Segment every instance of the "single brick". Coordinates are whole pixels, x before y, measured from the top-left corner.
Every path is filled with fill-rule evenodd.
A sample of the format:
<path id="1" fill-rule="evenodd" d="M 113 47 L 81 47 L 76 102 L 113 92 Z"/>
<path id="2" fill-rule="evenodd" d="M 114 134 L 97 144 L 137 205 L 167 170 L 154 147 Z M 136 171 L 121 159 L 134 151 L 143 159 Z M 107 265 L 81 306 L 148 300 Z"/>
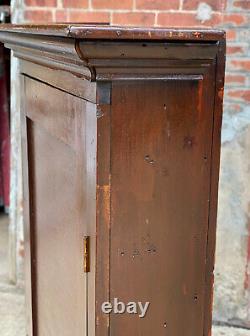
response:
<path id="1" fill-rule="evenodd" d="M 205 1 L 197 0 L 184 0 L 183 3 L 183 9 L 186 10 L 192 10 L 197 9 L 200 3 L 203 2 L 211 6 L 214 10 L 218 11 L 222 11 L 226 6 L 226 0 L 203 0 Z"/>
<path id="2" fill-rule="evenodd" d="M 172 9 L 175 10 L 179 9 L 180 4 L 180 0 L 136 0 L 136 8 L 141 9 L 163 10 L 168 10 Z"/>
<path id="3" fill-rule="evenodd" d="M 241 112 L 245 104 L 244 103 L 238 104 L 232 103 L 231 101 L 229 102 L 225 101 L 224 104 L 224 111 L 229 113 L 231 114 L 237 112 Z"/>
<path id="4" fill-rule="evenodd" d="M 247 19 L 245 15 L 239 14 L 224 14 L 223 17 L 223 24 L 234 25 L 234 26 L 238 26 L 242 25 L 247 22 Z"/>
<path id="5" fill-rule="evenodd" d="M 232 70 L 237 70 L 250 71 L 250 60 L 248 59 L 235 59 L 230 61 L 229 62 L 229 68 L 234 69 Z"/>
<path id="6" fill-rule="evenodd" d="M 82 9 L 88 8 L 88 0 L 63 0 L 62 3 L 63 3 L 63 7 L 68 8 L 84 8 Z"/>
<path id="7" fill-rule="evenodd" d="M 67 16 L 67 11 L 65 10 L 57 10 L 55 14 L 55 18 L 56 22 L 66 22 L 68 21 Z"/>
<path id="8" fill-rule="evenodd" d="M 242 1 L 234 1 L 233 5 L 238 8 L 249 10 L 250 10 L 250 1 L 244 0 L 240 0 Z"/>
<path id="9" fill-rule="evenodd" d="M 82 22 L 101 23 L 109 23 L 110 21 L 110 13 L 106 12 L 98 12 L 88 11 L 70 10 L 69 13 L 69 21 L 72 22 L 79 22 L 84 23 Z"/>
<path id="10" fill-rule="evenodd" d="M 129 25 L 148 26 L 153 26 L 155 22 L 155 14 L 151 13 L 141 13 L 143 12 L 137 13 L 132 12 L 128 13 L 114 13 L 113 16 L 112 23 L 114 24 Z"/>
<path id="11" fill-rule="evenodd" d="M 210 20 L 202 22 L 196 18 L 196 14 L 180 12 L 181 13 L 159 13 L 157 22 L 159 26 L 185 27 L 192 27 L 207 26 L 211 26 L 218 25 L 221 21 L 221 16 L 218 14 L 213 14 L 212 18 Z"/>
<path id="12" fill-rule="evenodd" d="M 26 21 L 33 22 L 52 22 L 52 11 L 48 10 L 39 10 L 35 9 L 37 10 L 26 10 L 24 16 Z"/>
<path id="13" fill-rule="evenodd" d="M 246 81 L 246 77 L 244 75 L 232 74 L 226 74 L 225 80 L 226 78 L 226 84 L 229 85 L 238 84 L 242 85 L 242 84 L 244 85 Z"/>
<path id="14" fill-rule="evenodd" d="M 250 102 L 250 90 L 248 89 L 244 89 L 240 90 L 229 90 L 227 91 L 227 95 L 232 98 L 234 98 L 248 102 Z"/>
<path id="15" fill-rule="evenodd" d="M 91 0 L 92 2 L 92 7 L 95 9 L 132 9 L 133 5 L 133 0 L 121 0 L 123 1 L 115 0 Z"/>
<path id="16" fill-rule="evenodd" d="M 57 4 L 57 0 L 25 0 L 25 3 L 26 5 L 32 7 L 30 6 L 41 7 L 56 7 Z"/>
<path id="17" fill-rule="evenodd" d="M 245 51 L 243 46 L 239 46 L 227 45 L 227 54 L 244 54 Z"/>

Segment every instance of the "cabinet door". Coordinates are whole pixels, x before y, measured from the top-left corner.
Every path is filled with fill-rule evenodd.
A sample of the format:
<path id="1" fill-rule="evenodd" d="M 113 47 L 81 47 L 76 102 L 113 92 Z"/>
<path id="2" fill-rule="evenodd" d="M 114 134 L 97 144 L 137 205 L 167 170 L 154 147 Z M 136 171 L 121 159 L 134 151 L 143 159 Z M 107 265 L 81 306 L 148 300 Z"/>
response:
<path id="1" fill-rule="evenodd" d="M 110 335 L 115 336 L 139 335 L 148 336 L 156 335 L 189 336 L 203 336 L 204 316 L 208 314 L 206 302 L 206 261 L 209 212 L 211 161 L 211 151 L 213 130 L 214 82 L 214 68 L 211 64 L 205 71 L 198 69 L 181 69 L 176 63 L 176 68 L 163 79 L 142 81 L 118 81 L 113 83 L 112 90 L 111 135 L 111 183 L 110 246 L 109 291 L 111 303 L 116 298 L 125 303 L 134 302 L 151 302 L 146 315 L 143 319 L 136 314 L 111 314 L 109 324 Z"/>
<path id="2" fill-rule="evenodd" d="M 86 166 L 89 162 L 88 143 L 94 143 L 95 131 L 95 112 L 94 105 L 64 92 L 27 77 L 23 77 L 24 87 L 23 116 L 22 124 L 23 130 L 23 152 L 25 197 L 26 251 L 27 301 L 29 305 L 29 334 L 35 336 L 67 336 L 71 335 L 78 336 L 87 335 L 86 328 L 87 311 L 86 307 L 87 297 L 87 283 L 83 268 L 83 238 L 88 232 L 87 222 L 96 217 L 91 193 L 95 190 L 95 168 L 94 163 L 88 168 L 89 180 L 86 179 L 87 170 Z M 92 133 L 92 137 L 86 140 L 88 131 Z M 31 283 L 27 281 L 31 278 Z"/>

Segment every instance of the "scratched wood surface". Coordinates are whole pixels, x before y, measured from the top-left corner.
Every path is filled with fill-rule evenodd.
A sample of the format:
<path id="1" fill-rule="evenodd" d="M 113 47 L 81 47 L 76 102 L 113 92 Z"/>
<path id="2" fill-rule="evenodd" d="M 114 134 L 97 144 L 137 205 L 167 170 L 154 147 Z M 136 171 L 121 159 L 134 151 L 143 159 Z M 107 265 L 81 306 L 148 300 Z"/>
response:
<path id="1" fill-rule="evenodd" d="M 224 31 L 215 29 L 197 28 L 185 28 L 147 27 L 136 27 L 110 26 L 109 24 L 83 23 L 78 24 L 70 23 L 68 24 L 49 24 L 51 25 L 43 24 L 7 24 L 1 25 L 0 31 L 4 32 L 51 36 L 64 37 L 69 37 L 81 39 L 113 39 L 122 40 L 126 39 L 133 40 L 160 40 L 164 39 L 173 40 L 193 40 L 202 41 L 206 40 L 211 41 L 216 41 L 224 35 Z"/>
<path id="2" fill-rule="evenodd" d="M 112 98 L 113 106 L 112 110 L 111 179 L 111 269 L 110 284 L 111 298 L 118 297 L 122 302 L 136 301 L 151 302 L 147 315 L 142 319 L 132 315 L 111 315 L 110 334 L 124 336 L 129 334 L 158 335 L 202 335 L 203 329 L 205 270 L 207 239 L 210 179 L 210 165 L 212 134 L 212 116 L 210 112 L 213 105 L 212 83 L 191 79 L 186 78 L 173 81 L 142 83 L 116 83 L 113 87 Z M 210 103 L 206 101 L 205 93 L 212 93 Z"/>
<path id="3" fill-rule="evenodd" d="M 65 25 L 44 25 L 0 26 L 0 38 L 21 60 L 22 88 L 22 137 L 25 202 L 26 287 L 28 336 L 82 335 L 89 336 L 137 336 L 141 335 L 210 336 L 216 223 L 225 56 L 225 33 L 217 30 L 125 27 L 111 27 L 107 25 Z M 136 315 L 104 315 L 101 310 L 102 303 L 116 297 L 126 303 L 130 301 L 151 302 L 146 316 L 141 319 Z M 83 238 L 90 235 L 90 273 L 83 274 Z"/>
<path id="4" fill-rule="evenodd" d="M 83 237 L 88 231 L 88 222 L 92 221 L 91 215 L 95 214 L 95 209 L 93 201 L 90 205 L 88 199 L 91 194 L 91 177 L 86 182 L 86 165 L 88 161 L 81 155 L 84 147 L 88 149 L 91 136 L 86 140 L 85 135 L 89 133 L 84 131 L 86 125 L 91 126 L 89 119 L 93 114 L 91 110 L 92 104 L 28 78 L 25 78 L 25 109 L 27 128 L 27 133 L 29 184 L 29 197 L 31 218 L 30 220 L 32 249 L 33 327 L 34 335 L 86 335 L 86 317 L 87 303 L 86 278 L 83 274 L 83 265 L 82 261 L 83 249 Z"/>

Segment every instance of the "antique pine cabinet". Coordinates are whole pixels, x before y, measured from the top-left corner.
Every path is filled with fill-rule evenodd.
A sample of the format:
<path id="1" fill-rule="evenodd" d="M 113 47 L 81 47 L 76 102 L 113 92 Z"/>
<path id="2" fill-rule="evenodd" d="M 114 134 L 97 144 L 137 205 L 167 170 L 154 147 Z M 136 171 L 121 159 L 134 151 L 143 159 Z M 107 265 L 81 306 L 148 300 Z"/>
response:
<path id="1" fill-rule="evenodd" d="M 69 24 L 70 25 L 4 26 L 0 29 L 0 39 L 20 60 L 23 175 L 24 181 L 27 336 L 206 336 L 210 334 L 217 204 L 225 51 L 225 35 L 223 31 L 208 30 L 112 27 L 107 25 Z M 113 302 L 115 297 L 122 302 L 151 302 L 146 315 L 143 319 L 136 314 L 103 314 L 101 307 L 103 302 Z"/>

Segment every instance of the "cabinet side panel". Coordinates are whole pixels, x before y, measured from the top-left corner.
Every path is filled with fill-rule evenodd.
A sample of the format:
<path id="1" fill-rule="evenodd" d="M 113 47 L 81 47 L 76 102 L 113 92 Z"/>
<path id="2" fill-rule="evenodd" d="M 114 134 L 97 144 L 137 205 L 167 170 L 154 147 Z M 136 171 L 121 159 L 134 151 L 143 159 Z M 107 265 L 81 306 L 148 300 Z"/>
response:
<path id="1" fill-rule="evenodd" d="M 206 311 L 211 313 L 213 305 L 214 270 L 215 258 L 216 233 L 218 196 L 218 188 L 220 164 L 221 138 L 221 128 L 222 122 L 223 102 L 224 88 L 225 66 L 226 44 L 226 40 L 221 40 L 218 46 L 218 51 L 216 69 L 216 81 L 214 103 L 214 119 L 213 140 L 212 149 L 211 178 L 210 205 L 209 226 L 208 235 L 207 258 L 206 284 L 207 288 L 206 293 Z M 204 336 L 211 335 L 212 319 L 212 314 L 210 314 L 205 312 Z"/>
<path id="2" fill-rule="evenodd" d="M 117 298 L 124 303 L 133 302 L 151 302 L 146 316 L 141 318 L 136 314 L 110 314 L 110 335 L 162 335 L 185 336 L 203 335 L 206 286 L 205 285 L 210 184 L 211 148 L 212 140 L 214 87 L 211 79 L 214 72 L 211 67 L 210 75 L 199 76 L 187 75 L 178 78 L 161 81 L 114 82 L 112 90 L 111 137 L 111 199 L 110 280 L 110 300 Z"/>

